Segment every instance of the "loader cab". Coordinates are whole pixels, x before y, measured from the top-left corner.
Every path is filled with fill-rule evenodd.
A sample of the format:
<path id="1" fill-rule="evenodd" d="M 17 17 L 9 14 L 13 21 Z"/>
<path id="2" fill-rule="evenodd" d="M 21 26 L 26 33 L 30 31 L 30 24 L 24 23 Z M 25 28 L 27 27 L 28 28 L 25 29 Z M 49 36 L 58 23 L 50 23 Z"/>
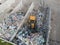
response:
<path id="1" fill-rule="evenodd" d="M 35 32 L 36 30 L 36 16 L 34 15 L 30 15 L 28 21 L 28 28 L 29 28 L 31 32 Z"/>

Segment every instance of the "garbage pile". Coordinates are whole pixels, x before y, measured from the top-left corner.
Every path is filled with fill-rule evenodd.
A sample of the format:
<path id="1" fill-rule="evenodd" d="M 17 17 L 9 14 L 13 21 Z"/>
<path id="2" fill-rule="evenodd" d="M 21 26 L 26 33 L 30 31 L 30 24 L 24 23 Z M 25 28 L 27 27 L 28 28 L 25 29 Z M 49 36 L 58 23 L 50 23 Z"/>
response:
<path id="1" fill-rule="evenodd" d="M 6 18 L 4 20 L 1 24 L 0 22 L 0 37 L 5 39 L 9 40 L 14 33 L 16 32 L 17 28 L 21 22 L 22 18 L 23 20 L 24 14 L 23 12 L 18 12 L 20 13 L 14 13 L 10 15 Z"/>
<path id="2" fill-rule="evenodd" d="M 19 40 L 18 45 L 20 45 L 22 42 L 26 45 L 43 45 L 43 44 L 45 41 L 42 34 L 40 33 L 33 33 L 35 34 L 31 33 L 28 33 L 28 31 L 20 31 L 18 35 L 17 36 L 18 39 L 22 41 L 20 42 Z"/>
<path id="3" fill-rule="evenodd" d="M 50 38 L 48 37 L 49 34 L 48 33 L 49 33 L 49 16 L 50 15 L 49 12 L 50 10 L 48 8 L 44 6 L 45 3 L 44 2 L 43 0 L 42 1 L 32 1 L 33 0 L 27 1 L 27 0 L 23 1 L 21 0 L 21 2 L 17 5 L 17 7 L 14 8 L 14 10 L 10 13 L 11 15 L 8 16 L 7 18 L 6 18 L 0 23 L 0 38 L 6 39 L 7 40 L 16 44 L 16 45 L 46 45 L 46 42 L 47 42 L 47 38 Z M 25 4 L 25 3 L 27 3 Z M 2 15 L 4 15 L 2 14 Z M 30 18 L 28 19 L 28 18 Z M 26 1 L 27 1 L 27 2 Z M 31 3 L 31 4 L 30 4 Z M 5 13 L 4 13 L 5 14 Z M 12 14 L 11 13 L 12 13 Z M 20 25 L 21 24 L 21 25 Z"/>
<path id="4" fill-rule="evenodd" d="M 17 35 L 17 38 L 27 45 L 43 45 L 45 41 L 45 38 L 43 36 L 43 32 L 41 30 L 42 28 L 41 27 L 43 26 L 44 14 L 40 12 L 39 12 L 37 16 L 36 14 L 37 18 L 37 25 L 38 29 L 35 29 L 41 31 L 39 32 L 33 33 L 30 31 L 31 30 L 27 28 L 27 25 L 24 25 L 20 30 Z M 17 43 L 20 44 L 21 44 L 21 42 Z"/>

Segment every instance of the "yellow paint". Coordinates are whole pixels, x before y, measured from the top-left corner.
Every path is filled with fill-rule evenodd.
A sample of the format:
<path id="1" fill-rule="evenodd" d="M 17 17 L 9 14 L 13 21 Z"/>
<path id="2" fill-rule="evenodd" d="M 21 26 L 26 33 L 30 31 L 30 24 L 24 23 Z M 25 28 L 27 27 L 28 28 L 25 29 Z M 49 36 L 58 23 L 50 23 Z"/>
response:
<path id="1" fill-rule="evenodd" d="M 31 26 L 33 29 L 35 25 L 34 24 L 33 22 L 31 25 Z"/>
<path id="2" fill-rule="evenodd" d="M 31 17 L 30 15 L 30 20 L 36 20 L 36 17 L 32 15 Z"/>

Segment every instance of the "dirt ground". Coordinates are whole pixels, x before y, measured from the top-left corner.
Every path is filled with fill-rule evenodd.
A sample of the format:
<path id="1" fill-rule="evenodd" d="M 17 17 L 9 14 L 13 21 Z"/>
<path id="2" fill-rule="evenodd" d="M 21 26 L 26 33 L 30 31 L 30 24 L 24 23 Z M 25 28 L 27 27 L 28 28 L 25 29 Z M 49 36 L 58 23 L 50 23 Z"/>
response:
<path id="1" fill-rule="evenodd" d="M 53 41 L 49 43 L 52 43 L 49 45 L 60 45 L 60 0 L 46 0 L 46 2 L 48 5 L 49 7 L 50 5 L 52 15 L 52 19 L 50 20 L 52 20 L 51 24 L 52 28 L 50 36 L 50 39 Z"/>

